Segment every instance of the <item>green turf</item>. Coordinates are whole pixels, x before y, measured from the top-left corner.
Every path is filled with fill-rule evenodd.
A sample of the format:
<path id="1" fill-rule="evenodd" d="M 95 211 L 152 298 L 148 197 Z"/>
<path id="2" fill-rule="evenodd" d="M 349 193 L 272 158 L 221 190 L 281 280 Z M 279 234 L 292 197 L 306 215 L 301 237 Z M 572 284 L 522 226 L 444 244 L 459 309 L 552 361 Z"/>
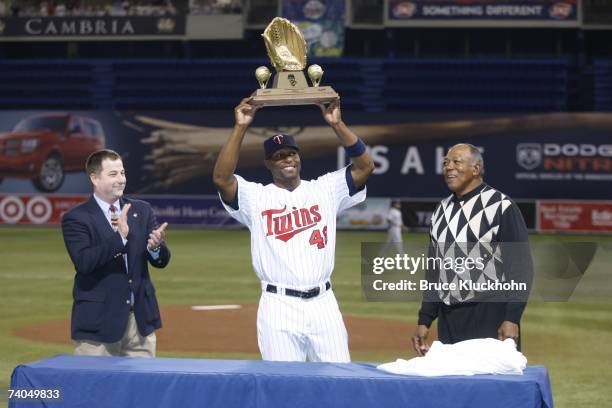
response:
<path id="1" fill-rule="evenodd" d="M 2 294 L 0 302 L 0 391 L 8 387 L 11 372 L 16 365 L 72 351 L 69 345 L 58 345 L 24 340 L 13 335 L 14 329 L 27 324 L 54 319 L 68 319 L 70 313 L 73 270 L 65 250 L 59 229 L 23 228 L 0 228 L 0 278 Z M 551 303 L 535 302 L 528 306 L 522 322 L 523 350 L 531 364 L 547 365 L 551 376 L 555 404 L 561 407 L 606 406 L 612 399 L 612 391 L 606 374 L 612 357 L 612 302 L 577 302 Z M 152 272 L 161 304 L 257 303 L 259 296 L 258 282 L 251 268 L 248 234 L 244 231 L 203 231 L 170 229 L 167 239 L 173 251 L 173 263 L 165 270 Z M 382 233 L 345 232 L 339 234 L 335 270 L 333 277 L 335 291 L 344 314 L 414 322 L 418 305 L 414 303 L 399 303 L 365 302 L 362 298 L 360 284 L 360 243 L 385 240 Z M 598 252 L 589 272 L 601 282 L 608 279 L 612 262 L 612 237 L 567 237 L 533 236 L 532 242 L 563 240 L 576 241 L 594 240 L 602 243 L 604 249 Z M 402 356 L 382 352 L 352 353 L 353 360 L 372 361 L 390 361 L 398 357 L 412 357 L 413 353 L 407 349 Z M 162 357 L 241 358 L 260 358 L 252 354 L 162 353 Z M 412 243 L 423 243 L 425 238 L 424 234 L 409 234 L 405 237 Z M 596 290 L 597 282 L 589 290 Z"/>

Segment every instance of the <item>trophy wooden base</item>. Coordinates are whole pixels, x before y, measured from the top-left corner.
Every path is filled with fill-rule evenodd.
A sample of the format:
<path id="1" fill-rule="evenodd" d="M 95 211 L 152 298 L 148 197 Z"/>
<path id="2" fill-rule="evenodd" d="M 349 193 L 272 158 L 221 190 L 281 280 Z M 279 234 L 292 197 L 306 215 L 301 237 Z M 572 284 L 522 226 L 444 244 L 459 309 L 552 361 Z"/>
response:
<path id="1" fill-rule="evenodd" d="M 340 97 L 330 86 L 324 86 L 322 87 L 311 87 L 300 89 L 280 89 L 276 88 L 266 89 L 259 89 L 254 92 L 251 103 L 258 106 L 278 106 L 315 104 L 321 102 L 330 102 Z"/>

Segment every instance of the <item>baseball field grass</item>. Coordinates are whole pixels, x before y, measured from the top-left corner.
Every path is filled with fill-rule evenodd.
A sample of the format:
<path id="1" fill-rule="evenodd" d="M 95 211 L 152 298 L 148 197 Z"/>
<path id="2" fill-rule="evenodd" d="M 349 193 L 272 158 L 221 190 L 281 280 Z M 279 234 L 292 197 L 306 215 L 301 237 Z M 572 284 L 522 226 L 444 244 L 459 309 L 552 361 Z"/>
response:
<path id="1" fill-rule="evenodd" d="M 25 325 L 70 318 L 71 293 L 74 271 L 66 253 L 59 228 L 32 228 L 2 227 L 0 231 L 0 389 L 5 401 L 11 373 L 16 365 L 71 352 L 70 344 L 54 344 L 22 339 L 14 335 L 15 329 Z M 523 351 L 531 365 L 545 365 L 550 373 L 555 404 L 560 407 L 584 407 L 609 406 L 612 396 L 608 373 L 612 355 L 612 301 L 572 301 L 568 302 L 533 302 L 528 305 L 522 321 Z M 251 267 L 248 233 L 243 231 L 175 230 L 170 227 L 167 239 L 173 253 L 171 265 L 165 270 L 153 270 L 153 276 L 160 304 L 256 304 L 260 295 L 258 282 Z M 342 312 L 346 315 L 414 322 L 419 305 L 415 303 L 366 302 L 362 299 L 360 273 L 360 242 L 384 241 L 384 233 L 340 232 L 338 238 L 333 284 Z M 593 290 L 606 288 L 612 276 L 612 236 L 555 236 L 535 235 L 530 238 L 532 242 L 556 241 L 560 240 L 598 242 L 600 246 L 585 276 L 594 277 Z M 410 358 L 415 355 L 407 348 L 401 356 L 384 352 L 352 353 L 354 361 L 391 361 L 399 357 Z M 160 357 L 217 358 L 260 358 L 257 354 L 161 353 Z M 404 238 L 412 243 L 424 243 L 426 238 L 425 234 L 407 234 Z"/>

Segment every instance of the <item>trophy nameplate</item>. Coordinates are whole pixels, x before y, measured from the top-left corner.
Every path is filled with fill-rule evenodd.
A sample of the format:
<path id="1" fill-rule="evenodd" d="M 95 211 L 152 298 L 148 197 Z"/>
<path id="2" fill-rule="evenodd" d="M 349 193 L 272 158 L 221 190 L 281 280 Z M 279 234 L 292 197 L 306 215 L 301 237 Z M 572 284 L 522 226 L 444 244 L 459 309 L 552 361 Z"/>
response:
<path id="1" fill-rule="evenodd" d="M 264 39 L 269 58 L 276 71 L 271 89 L 266 87 L 272 74 L 267 67 L 263 66 L 256 69 L 255 75 L 260 87 L 253 95 L 252 103 L 256 105 L 267 106 L 302 105 L 333 101 L 339 97 L 331 86 L 319 86 L 323 71 L 319 65 L 311 65 L 307 70 L 312 86 L 308 84 L 303 71 L 306 67 L 307 55 L 307 46 L 303 36 L 299 29 L 287 19 L 276 17 L 267 27 L 262 35 Z"/>

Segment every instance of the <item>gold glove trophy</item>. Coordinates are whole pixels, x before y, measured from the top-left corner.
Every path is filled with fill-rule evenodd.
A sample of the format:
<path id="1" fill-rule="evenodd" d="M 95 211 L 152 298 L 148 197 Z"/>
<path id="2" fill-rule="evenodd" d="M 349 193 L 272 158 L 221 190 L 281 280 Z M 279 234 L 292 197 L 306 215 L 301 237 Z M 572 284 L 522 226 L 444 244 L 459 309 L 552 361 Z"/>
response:
<path id="1" fill-rule="evenodd" d="M 275 17 L 262 33 L 265 42 L 268 55 L 272 64 L 277 71 L 271 88 L 266 88 L 271 75 L 270 71 L 265 65 L 256 69 L 255 75 L 260 87 L 253 95 L 252 104 L 266 106 L 298 105 L 313 104 L 320 102 L 329 102 L 338 98 L 338 94 L 329 86 L 318 86 L 324 71 L 319 65 L 313 64 L 306 70 L 313 86 L 307 84 L 303 71 L 306 66 L 307 58 L 307 46 L 303 35 L 296 26 L 286 19 Z"/>

